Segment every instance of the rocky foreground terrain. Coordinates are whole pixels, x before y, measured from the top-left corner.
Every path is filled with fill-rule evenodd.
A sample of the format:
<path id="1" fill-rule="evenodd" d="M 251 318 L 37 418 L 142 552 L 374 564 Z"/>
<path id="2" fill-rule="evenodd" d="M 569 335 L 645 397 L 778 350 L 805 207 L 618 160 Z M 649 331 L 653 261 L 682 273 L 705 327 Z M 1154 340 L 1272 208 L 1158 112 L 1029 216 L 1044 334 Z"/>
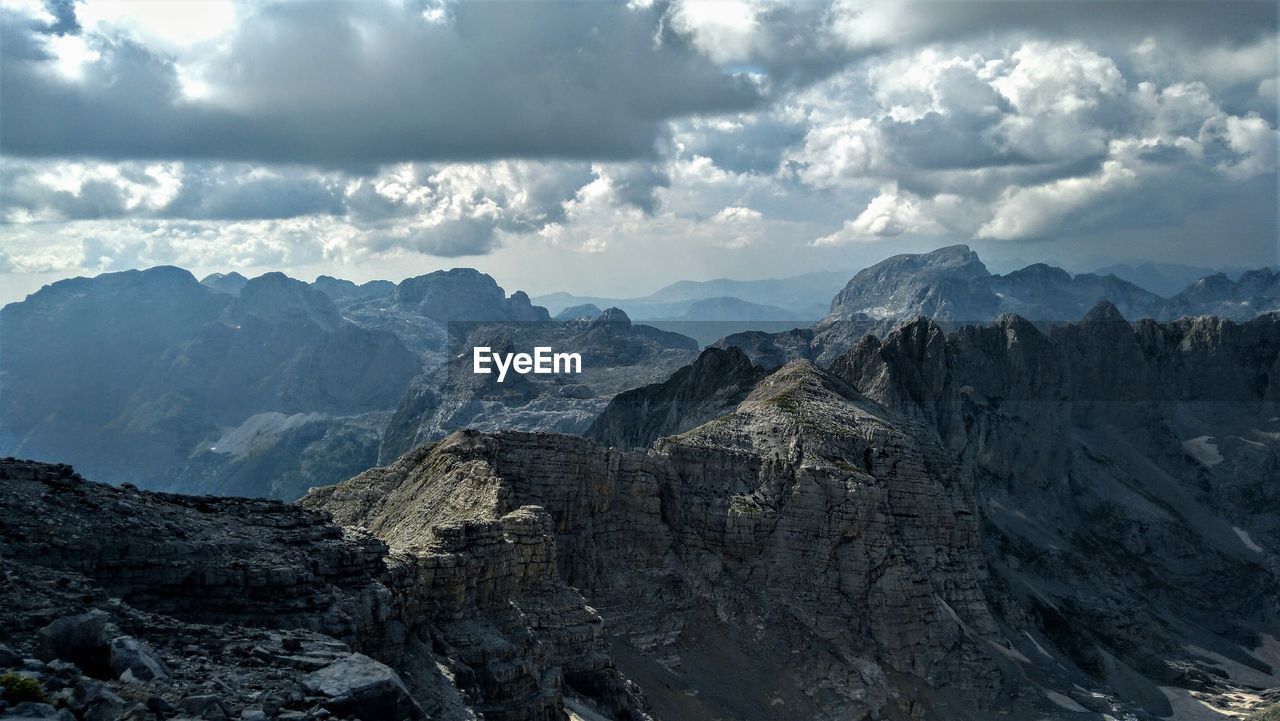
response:
<path id="1" fill-rule="evenodd" d="M 949 333 L 925 318 L 860 342 L 825 368 L 802 358 L 767 372 L 730 351 L 709 350 L 693 367 L 617 403 L 599 432 L 612 444 L 551 433 L 456 433 L 335 486 L 315 489 L 297 507 L 269 501 L 164 495 L 87 483 L 65 468 L 6 460 L 0 473 L 6 662 L 39 681 L 54 704 L 86 719 L 83 696 L 140 718 L 177 716 L 547 719 L 832 719 L 972 721 L 992 719 L 1218 719 L 1244 716 L 1272 704 L 1280 681 L 1280 494 L 1280 315 L 1240 323 L 1209 318 L 1130 324 L 1104 304 L 1080 323 L 1044 330 L 1014 315 Z M 684 413 L 716 417 L 682 430 Z"/>
<path id="2" fill-rule="evenodd" d="M 425 544 L 389 554 L 387 544 L 361 531 L 337 527 L 323 514 L 276 501 L 168 495 L 84 481 L 70 467 L 3 459 L 0 476 L 0 718 L 117 719 L 362 719 L 366 721 L 409 719 L 544 721 L 566 718 L 566 708 L 583 718 L 646 719 L 639 693 L 618 674 L 610 659 L 600 616 L 557 577 L 551 520 L 541 508 L 518 508 L 497 518 L 439 522 Z"/>

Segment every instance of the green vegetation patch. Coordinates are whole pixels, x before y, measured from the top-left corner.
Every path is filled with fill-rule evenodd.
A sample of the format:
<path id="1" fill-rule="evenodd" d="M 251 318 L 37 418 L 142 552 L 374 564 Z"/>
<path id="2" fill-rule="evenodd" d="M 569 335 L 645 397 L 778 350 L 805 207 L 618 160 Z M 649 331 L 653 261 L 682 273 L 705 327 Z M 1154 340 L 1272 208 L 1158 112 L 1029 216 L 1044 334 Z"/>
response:
<path id="1" fill-rule="evenodd" d="M 25 702 L 44 703 L 48 702 L 47 694 L 39 682 L 33 678 L 12 672 L 0 675 L 0 694 L 8 704 L 14 705 Z"/>

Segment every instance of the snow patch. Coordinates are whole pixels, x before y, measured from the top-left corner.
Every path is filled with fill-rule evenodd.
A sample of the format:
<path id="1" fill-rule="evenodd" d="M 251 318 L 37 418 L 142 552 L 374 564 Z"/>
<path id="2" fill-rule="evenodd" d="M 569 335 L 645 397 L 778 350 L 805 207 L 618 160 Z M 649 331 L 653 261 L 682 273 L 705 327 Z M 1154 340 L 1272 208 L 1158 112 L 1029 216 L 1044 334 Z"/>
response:
<path id="1" fill-rule="evenodd" d="M 1031 664 L 1031 660 L 1014 648 L 1007 647 L 993 640 L 988 640 L 988 644 L 999 653 L 1012 660 L 1022 663 Z"/>
<path id="2" fill-rule="evenodd" d="M 1182 445 L 1185 452 L 1198 462 L 1207 467 L 1213 467 L 1223 461 L 1223 456 L 1219 453 L 1217 445 L 1212 442 L 1214 437 L 1206 435 L 1184 441 Z"/>
<path id="3" fill-rule="evenodd" d="M 1069 711 L 1087 713 L 1088 710 L 1075 701 L 1068 697 L 1053 691 L 1046 691 L 1046 695 L 1050 701 L 1062 708 Z"/>
<path id="4" fill-rule="evenodd" d="M 1046 651 L 1028 631 L 1024 631 L 1024 634 L 1027 638 L 1040 654 L 1051 660 L 1053 659 L 1053 656 Z"/>
<path id="5" fill-rule="evenodd" d="M 1220 721 L 1240 718 L 1236 713 L 1225 713 L 1196 698 L 1190 690 L 1174 687 L 1159 687 L 1160 691 L 1165 695 L 1173 709 L 1172 718 L 1182 721 Z"/>
<path id="6" fill-rule="evenodd" d="M 1246 531 L 1238 527 L 1233 527 L 1233 530 L 1247 548 L 1257 553 L 1262 553 L 1264 549 L 1254 542 Z"/>
<path id="7" fill-rule="evenodd" d="M 564 700 L 565 709 L 570 721 L 606 721 L 605 717 L 600 714 L 594 709 L 586 703 L 572 697 L 566 696 Z"/>
<path id="8" fill-rule="evenodd" d="M 1209 660 L 1214 665 L 1227 674 L 1232 683 L 1259 688 L 1270 688 L 1276 686 L 1280 674 L 1270 673 L 1265 673 L 1215 652 L 1195 645 L 1186 645 L 1186 651 Z M 1265 663 L 1271 664 L 1262 654 L 1267 649 L 1261 648 L 1250 653 L 1254 658 Z M 1268 640 L 1264 637 L 1264 646 Z"/>

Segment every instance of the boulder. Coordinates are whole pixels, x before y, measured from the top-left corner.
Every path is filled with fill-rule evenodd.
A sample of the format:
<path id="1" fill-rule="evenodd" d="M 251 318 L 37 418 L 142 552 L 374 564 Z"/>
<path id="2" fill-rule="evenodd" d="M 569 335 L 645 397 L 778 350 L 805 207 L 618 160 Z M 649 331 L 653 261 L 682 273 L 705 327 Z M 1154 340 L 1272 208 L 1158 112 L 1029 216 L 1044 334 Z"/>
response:
<path id="1" fill-rule="evenodd" d="M 363 654 L 353 654 L 310 674 L 303 679 L 303 685 L 308 691 L 325 697 L 324 707 L 337 716 L 353 716 L 364 721 L 396 721 L 419 718 L 423 714 L 395 670 Z"/>
<path id="2" fill-rule="evenodd" d="M 115 675 L 125 681 L 138 681 L 145 682 L 157 679 L 167 679 L 170 675 L 164 664 L 150 647 L 142 641 L 129 636 L 120 636 L 111 640 L 109 646 L 110 650 L 109 661 L 111 669 Z"/>
<path id="3" fill-rule="evenodd" d="M 111 667 L 110 639 L 122 635 L 105 611 L 95 609 L 86 613 L 60 618 L 41 629 L 37 635 L 36 656 L 45 661 L 59 659 L 72 662 L 88 675 L 102 679 L 115 677 Z"/>
<path id="4" fill-rule="evenodd" d="M 229 710 L 220 698 L 211 694 L 189 695 L 178 703 L 178 711 L 184 716 L 212 720 L 229 718 Z"/>
<path id="5" fill-rule="evenodd" d="M 75 721 L 75 716 L 66 709 L 57 709 L 51 705 L 42 703 L 25 702 L 16 705 L 5 712 L 0 718 L 6 721 L 33 721 L 51 719 L 58 721 Z"/>
<path id="6" fill-rule="evenodd" d="M 113 721 L 125 711 L 127 705 L 116 693 L 102 682 L 88 678 L 82 678 L 73 685 L 59 692 L 58 699 L 80 717 L 86 719 Z"/>

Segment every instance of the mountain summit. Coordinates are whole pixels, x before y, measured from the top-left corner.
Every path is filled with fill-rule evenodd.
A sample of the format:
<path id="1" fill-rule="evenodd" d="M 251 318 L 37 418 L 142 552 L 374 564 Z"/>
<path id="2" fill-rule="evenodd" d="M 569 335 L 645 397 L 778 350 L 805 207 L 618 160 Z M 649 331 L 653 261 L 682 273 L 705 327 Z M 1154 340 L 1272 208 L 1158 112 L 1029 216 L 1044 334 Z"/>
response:
<path id="1" fill-rule="evenodd" d="M 976 253 L 963 244 L 924 253 L 896 255 L 859 272 L 833 300 L 830 312 L 823 322 L 857 319 L 904 319 L 917 314 L 942 321 L 983 322 L 1010 311 L 1035 321 L 1063 321 L 1080 319 L 1086 310 L 1099 300 L 1110 300 L 1131 317 L 1155 316 L 1162 308 L 1163 298 L 1116 277 L 1085 274 L 1073 276 L 1060 268 L 1038 263 L 1002 276 L 990 273 Z"/>

